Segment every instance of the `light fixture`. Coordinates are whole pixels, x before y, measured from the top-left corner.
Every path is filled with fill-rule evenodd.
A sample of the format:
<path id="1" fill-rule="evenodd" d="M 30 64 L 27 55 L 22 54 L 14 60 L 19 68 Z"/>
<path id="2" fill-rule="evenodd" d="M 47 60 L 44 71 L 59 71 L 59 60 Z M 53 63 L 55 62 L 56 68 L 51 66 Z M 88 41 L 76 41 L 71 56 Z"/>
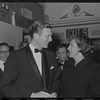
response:
<path id="1" fill-rule="evenodd" d="M 4 16 L 4 15 L 8 14 L 9 8 L 8 9 L 8 4 L 6 3 L 2 3 L 1 2 L 0 13 L 2 16 L 3 18 Z"/>

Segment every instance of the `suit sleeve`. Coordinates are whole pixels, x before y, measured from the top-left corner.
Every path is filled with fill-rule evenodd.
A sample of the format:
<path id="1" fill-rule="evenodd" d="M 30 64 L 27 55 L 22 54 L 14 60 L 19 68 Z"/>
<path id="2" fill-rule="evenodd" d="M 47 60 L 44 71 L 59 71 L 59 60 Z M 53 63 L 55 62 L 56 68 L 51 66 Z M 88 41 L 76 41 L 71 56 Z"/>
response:
<path id="1" fill-rule="evenodd" d="M 19 62 L 18 64 L 19 61 L 17 57 L 17 56 L 12 53 L 12 55 L 11 53 L 7 60 L 5 66 L 4 73 L 0 83 L 0 90 L 3 96 L 6 97 L 28 97 L 32 94 L 30 93 L 29 92 L 29 91 L 22 87 L 21 84 L 16 83 L 19 77 L 18 72 L 18 68 L 19 64 L 18 66 Z"/>

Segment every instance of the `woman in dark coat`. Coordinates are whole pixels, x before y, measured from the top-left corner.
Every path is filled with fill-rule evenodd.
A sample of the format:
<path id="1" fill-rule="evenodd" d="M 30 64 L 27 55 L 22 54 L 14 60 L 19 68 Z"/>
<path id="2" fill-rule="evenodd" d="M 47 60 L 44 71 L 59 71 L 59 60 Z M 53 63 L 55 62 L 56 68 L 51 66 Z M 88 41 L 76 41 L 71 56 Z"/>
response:
<path id="1" fill-rule="evenodd" d="M 73 35 L 75 36 L 71 36 L 69 45 L 68 49 L 69 53 L 69 57 L 74 59 L 74 63 L 69 65 L 67 62 L 65 63 L 63 72 L 62 73 L 62 82 L 61 93 L 60 97 L 63 98 L 95 98 L 99 97 L 100 99 L 100 65 L 97 64 L 97 63 L 93 61 L 92 57 L 93 49 L 93 45 L 91 40 L 85 36 L 79 35 Z"/>

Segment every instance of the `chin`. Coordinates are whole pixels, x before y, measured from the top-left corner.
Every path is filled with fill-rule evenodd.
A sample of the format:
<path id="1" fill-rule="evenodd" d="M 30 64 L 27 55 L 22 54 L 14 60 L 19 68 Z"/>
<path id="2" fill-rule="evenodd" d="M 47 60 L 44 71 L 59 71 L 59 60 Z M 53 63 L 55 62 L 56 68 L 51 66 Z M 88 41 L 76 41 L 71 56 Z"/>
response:
<path id="1" fill-rule="evenodd" d="M 72 58 L 71 54 L 70 56 L 69 54 L 69 58 Z"/>

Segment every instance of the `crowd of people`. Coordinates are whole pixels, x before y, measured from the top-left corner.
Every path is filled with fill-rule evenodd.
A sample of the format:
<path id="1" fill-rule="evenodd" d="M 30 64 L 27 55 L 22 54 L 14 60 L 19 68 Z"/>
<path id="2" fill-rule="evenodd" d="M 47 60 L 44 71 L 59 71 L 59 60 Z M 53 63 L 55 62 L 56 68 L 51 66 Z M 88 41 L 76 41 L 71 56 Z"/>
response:
<path id="1" fill-rule="evenodd" d="M 53 41 L 52 40 L 52 29 L 51 25 L 47 22 L 41 21 L 35 21 L 30 27 L 29 29 L 31 38 L 31 42 L 26 41 L 22 41 L 19 46 L 19 50 L 13 50 L 13 53 L 10 49 L 10 46 L 6 43 L 1 43 L 0 46 L 0 94 L 1 98 L 96 98 L 100 97 L 100 64 L 94 61 L 93 56 L 94 51 L 94 47 L 92 42 L 88 37 L 81 35 L 83 34 L 77 35 L 72 35 L 69 39 L 69 44 L 59 44 L 56 49 L 55 54 L 50 50 L 48 48 L 48 44 Z"/>

